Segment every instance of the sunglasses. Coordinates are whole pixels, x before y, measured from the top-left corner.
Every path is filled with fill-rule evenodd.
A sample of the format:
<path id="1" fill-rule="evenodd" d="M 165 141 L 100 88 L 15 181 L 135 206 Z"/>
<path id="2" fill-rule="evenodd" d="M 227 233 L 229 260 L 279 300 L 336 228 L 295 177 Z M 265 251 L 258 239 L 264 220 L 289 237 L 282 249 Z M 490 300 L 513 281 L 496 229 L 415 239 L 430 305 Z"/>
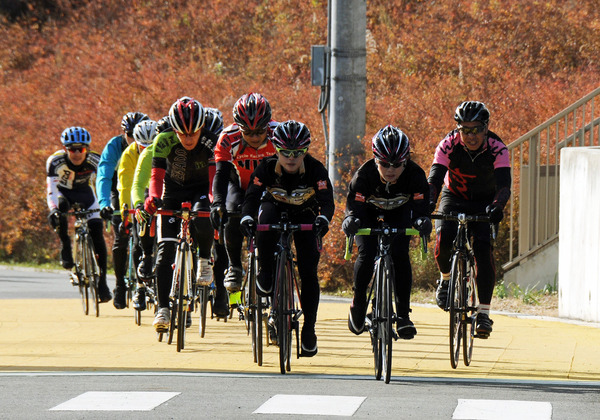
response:
<path id="1" fill-rule="evenodd" d="M 388 168 L 392 167 L 393 168 L 397 168 L 404 167 L 406 164 L 406 160 L 401 162 L 391 163 L 384 162 L 376 159 L 376 163 L 380 166 L 384 168 Z"/>
<path id="2" fill-rule="evenodd" d="M 86 152 L 87 148 L 83 146 L 78 146 L 74 147 L 68 147 L 66 148 L 68 152 L 73 153 L 75 152 L 84 153 Z"/>
<path id="3" fill-rule="evenodd" d="M 476 135 L 483 132 L 487 126 L 483 125 L 482 125 L 470 128 L 462 126 L 458 126 L 458 130 L 462 133 L 466 135 L 467 135 L 471 134 Z"/>
<path id="4" fill-rule="evenodd" d="M 265 134 L 267 130 L 266 126 L 265 128 L 263 128 L 252 130 L 247 130 L 241 129 L 242 134 L 246 136 L 259 136 Z"/>
<path id="5" fill-rule="evenodd" d="M 277 148 L 276 149 L 278 153 L 287 158 L 297 158 L 307 153 L 308 147 L 301 149 L 292 150 Z"/>

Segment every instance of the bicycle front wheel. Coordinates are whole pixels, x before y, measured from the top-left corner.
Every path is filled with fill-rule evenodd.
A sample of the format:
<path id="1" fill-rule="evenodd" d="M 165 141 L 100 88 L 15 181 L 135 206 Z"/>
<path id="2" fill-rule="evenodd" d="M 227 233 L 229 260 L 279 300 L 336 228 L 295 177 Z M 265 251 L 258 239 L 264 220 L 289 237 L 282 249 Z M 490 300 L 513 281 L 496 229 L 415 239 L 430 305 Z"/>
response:
<path id="1" fill-rule="evenodd" d="M 100 279 L 100 271 L 95 254 L 94 248 L 91 237 L 87 236 L 87 243 L 85 255 L 86 261 L 85 265 L 86 267 L 86 276 L 89 281 L 90 297 L 95 309 L 96 317 L 99 317 L 99 305 L 98 286 Z"/>
<path id="2" fill-rule="evenodd" d="M 381 284 L 383 280 L 383 268 L 381 265 L 381 260 L 377 260 L 375 267 L 375 272 L 373 281 L 374 297 L 372 304 L 372 312 L 371 325 L 369 330 L 373 349 L 374 363 L 374 371 L 376 380 L 380 380 L 382 375 L 382 366 L 383 368 L 381 331 L 380 333 L 381 326 L 380 322 L 382 310 L 381 309 L 382 304 L 381 289 Z"/>
<path id="3" fill-rule="evenodd" d="M 200 307 L 199 330 L 199 334 L 201 338 L 204 338 L 206 329 L 207 309 L 209 301 L 210 286 L 199 286 L 199 296 L 198 298 Z"/>
<path id="4" fill-rule="evenodd" d="M 454 370 L 457 367 L 460 354 L 460 348 L 463 331 L 462 318 L 464 313 L 461 300 L 462 296 L 462 279 L 464 271 L 464 259 L 458 254 L 454 254 L 452 258 L 451 269 L 451 278 L 449 286 L 450 307 L 449 310 L 450 317 L 449 328 L 449 336 L 450 358 L 451 365 Z"/>
<path id="5" fill-rule="evenodd" d="M 464 301 L 466 304 L 465 323 L 463 326 L 463 359 L 465 366 L 469 366 L 472 358 L 474 338 L 476 333 L 477 296 L 477 290 L 475 280 L 474 266 L 470 263 L 467 266 L 466 272 L 467 278 L 463 289 Z"/>
<path id="6" fill-rule="evenodd" d="M 392 291 L 392 284 L 394 273 L 391 258 L 384 258 L 383 263 L 383 276 L 381 279 L 381 321 L 380 326 L 381 336 L 381 351 L 382 369 L 383 379 L 387 385 L 390 381 L 391 376 L 392 356 L 393 322 Z"/>
<path id="7" fill-rule="evenodd" d="M 192 252 L 185 246 L 179 259 L 180 265 L 178 272 L 178 285 L 176 297 L 177 299 L 177 351 L 180 352 L 184 347 L 188 306 L 186 300 L 187 287 L 189 274 L 186 266 L 187 252 Z"/>
<path id="8" fill-rule="evenodd" d="M 277 277 L 276 282 L 278 286 L 277 303 L 277 332 L 279 348 L 280 373 L 283 374 L 290 370 L 291 345 L 292 333 L 292 327 L 291 318 L 292 314 L 291 307 L 291 273 L 289 269 L 289 262 L 285 253 L 279 255 L 277 266 Z"/>

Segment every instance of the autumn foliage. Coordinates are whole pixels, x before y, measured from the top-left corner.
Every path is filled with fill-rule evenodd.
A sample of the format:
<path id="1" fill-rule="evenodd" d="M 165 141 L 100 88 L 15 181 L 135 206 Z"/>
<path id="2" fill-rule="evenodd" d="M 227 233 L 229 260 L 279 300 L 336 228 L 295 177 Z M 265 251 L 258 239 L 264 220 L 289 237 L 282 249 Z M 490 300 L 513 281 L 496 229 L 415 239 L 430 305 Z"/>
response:
<path id="1" fill-rule="evenodd" d="M 108 140 L 119 132 L 121 116 L 129 111 L 142 111 L 159 120 L 175 99 L 186 94 L 223 111 L 226 125 L 231 123 L 231 107 L 237 98 L 248 91 L 260 91 L 270 100 L 275 120 L 297 119 L 306 123 L 313 133 L 313 155 L 324 158 L 323 127 L 317 108 L 319 88 L 310 85 L 310 46 L 327 42 L 327 0 L 232 1 L 206 0 L 201 2 L 145 0 L 16 0 L 0 7 L 0 119 L 1 123 L 0 160 L 0 261 L 39 261 L 56 260 L 58 241 L 46 222 L 45 161 L 60 146 L 59 135 L 66 126 L 82 125 L 92 133 L 92 148 L 100 152 Z M 600 54 L 599 13 L 596 1 L 533 0 L 469 1 L 372 0 L 367 3 L 367 122 L 365 143 L 381 127 L 389 122 L 403 129 L 411 138 L 415 160 L 428 172 L 436 143 L 453 127 L 452 113 L 457 104 L 466 99 L 486 101 L 492 113 L 491 128 L 509 143 L 597 87 L 600 74 L 597 59 Z M 351 264 L 342 262 L 343 238 L 339 228 L 343 209 L 341 201 L 330 233 L 326 239 L 322 268 L 328 288 L 346 287 L 351 277 Z"/>

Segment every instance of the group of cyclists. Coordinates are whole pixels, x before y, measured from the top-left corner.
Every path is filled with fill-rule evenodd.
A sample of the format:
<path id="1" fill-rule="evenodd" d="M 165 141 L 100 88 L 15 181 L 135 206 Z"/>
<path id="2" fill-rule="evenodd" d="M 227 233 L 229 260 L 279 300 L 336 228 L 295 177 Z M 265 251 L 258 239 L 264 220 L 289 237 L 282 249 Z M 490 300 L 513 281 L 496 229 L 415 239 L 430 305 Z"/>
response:
<path id="1" fill-rule="evenodd" d="M 242 95 L 233 106 L 233 124 L 224 128 L 222 113 L 218 109 L 205 107 L 197 100 L 186 96 L 174 101 L 166 116 L 155 122 L 142 112 L 128 112 L 121 120 L 122 133 L 109 140 L 101 155 L 90 150 L 91 135 L 84 127 L 68 127 L 61 135 L 62 148 L 47 160 L 47 199 L 50 210 L 49 221 L 61 240 L 61 265 L 70 271 L 74 264 L 66 214 L 74 202 L 99 211 L 87 216 L 101 272 L 97 295 L 102 303 L 113 299 L 106 281 L 106 252 L 102 218 L 112 225 L 114 236 L 112 252 L 116 280 L 113 303 L 118 310 L 126 307 L 125 275 L 130 237 L 134 238 L 134 259 L 138 282 L 133 298 L 134 309 L 146 309 L 145 286 L 155 275 L 158 301 L 153 326 L 157 332 L 167 332 L 170 323 L 169 296 L 180 219 L 156 214 L 158 209 L 179 210 L 183 202 L 192 202 L 192 209 L 210 212 L 210 217 L 194 217 L 191 233 L 197 254 L 196 281 L 201 285 L 215 284 L 214 314 L 221 317 L 229 314 L 228 292 L 237 292 L 242 286 L 244 271 L 241 254 L 244 238 L 255 236 L 258 254 L 257 292 L 264 297 L 273 295 L 273 265 L 276 240 L 273 232 L 256 231 L 257 224 L 278 223 L 284 211 L 292 223 L 312 224 L 312 231 L 294 232 L 303 319 L 301 338 L 302 356 L 317 355 L 316 321 L 320 295 L 318 267 L 320 253 L 316 239 L 327 234 L 335 209 L 333 187 L 324 164 L 309 153 L 312 137 L 307 125 L 294 120 L 274 122 L 269 101 L 257 92 Z M 429 175 L 411 158 L 410 138 L 398 128 L 387 124 L 372 137 L 372 156 L 354 174 L 349 185 L 342 231 L 350 237 L 363 227 L 375 227 L 381 218 L 392 227 L 415 227 L 424 237 L 432 233 L 431 215 L 441 194 L 439 212 L 461 211 L 470 214 L 488 214 L 492 223 L 499 223 L 510 194 L 511 178 L 508 151 L 501 139 L 488 128 L 490 113 L 483 102 L 467 101 L 457 106 L 454 117 L 457 125 L 437 146 Z M 489 313 L 495 278 L 493 251 L 487 223 L 470 226 L 475 256 L 479 304 L 476 325 L 478 337 L 487 338 L 493 329 Z M 392 244 L 398 337 L 411 340 L 418 332 L 410 317 L 412 277 L 408 236 L 397 236 Z M 367 307 L 367 289 L 372 276 L 377 249 L 376 237 L 356 236 L 359 254 L 354 265 L 353 294 L 347 325 L 355 335 L 364 332 Z M 436 220 L 435 258 L 441 273 L 435 296 L 439 307 L 445 308 L 450 272 L 450 255 L 457 222 Z M 155 217 L 156 235 L 148 227 Z"/>

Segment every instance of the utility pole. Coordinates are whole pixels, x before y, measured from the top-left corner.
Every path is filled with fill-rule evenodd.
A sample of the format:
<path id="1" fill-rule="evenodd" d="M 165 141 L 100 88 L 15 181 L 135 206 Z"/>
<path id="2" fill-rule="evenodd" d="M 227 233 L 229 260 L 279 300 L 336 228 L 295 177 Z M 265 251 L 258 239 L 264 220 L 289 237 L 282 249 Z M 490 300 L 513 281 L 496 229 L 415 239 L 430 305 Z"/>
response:
<path id="1" fill-rule="evenodd" d="M 361 141 L 365 134 L 366 106 L 366 0 L 331 0 L 331 16 L 330 51 L 331 55 L 330 74 L 330 93 L 328 167 L 329 175 L 335 187 L 339 187 L 341 176 L 354 171 L 353 158 L 364 153 Z"/>

